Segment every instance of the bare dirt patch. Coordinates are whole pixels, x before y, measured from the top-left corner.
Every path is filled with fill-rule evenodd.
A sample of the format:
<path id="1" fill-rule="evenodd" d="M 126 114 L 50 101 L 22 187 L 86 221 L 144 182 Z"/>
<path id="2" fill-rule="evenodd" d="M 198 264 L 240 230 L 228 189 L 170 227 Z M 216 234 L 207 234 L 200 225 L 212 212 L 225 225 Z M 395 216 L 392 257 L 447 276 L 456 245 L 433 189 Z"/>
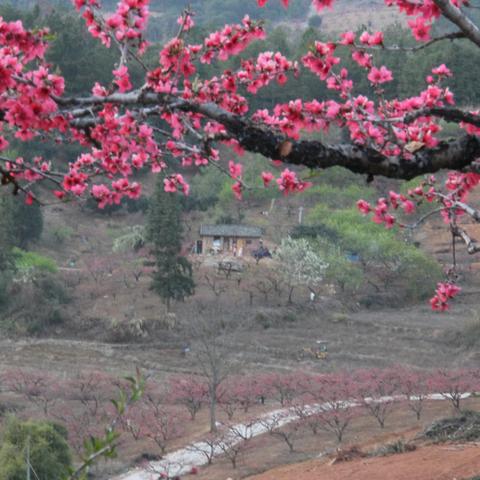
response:
<path id="1" fill-rule="evenodd" d="M 290 480 L 294 478 L 298 480 L 317 480 L 321 478 L 331 480 L 383 480 L 387 479 L 392 480 L 445 480 L 469 478 L 480 472 L 480 453 L 477 445 L 467 444 L 450 444 L 438 446 L 425 446 L 415 451 L 397 455 L 356 460 L 331 465 L 327 462 L 320 460 L 314 460 L 295 465 L 281 467 L 251 478 L 255 480 Z"/>

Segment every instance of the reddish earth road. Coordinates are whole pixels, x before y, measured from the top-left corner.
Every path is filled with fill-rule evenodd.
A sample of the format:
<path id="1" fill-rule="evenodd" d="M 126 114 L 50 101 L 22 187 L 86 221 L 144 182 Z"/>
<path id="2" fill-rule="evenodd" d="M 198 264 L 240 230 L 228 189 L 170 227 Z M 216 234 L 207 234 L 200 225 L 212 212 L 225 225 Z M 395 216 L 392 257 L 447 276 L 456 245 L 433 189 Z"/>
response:
<path id="1" fill-rule="evenodd" d="M 252 476 L 250 480 L 389 480 L 459 480 L 468 479 L 476 475 L 480 475 L 480 446 L 476 444 L 461 445 L 449 444 L 437 446 L 425 446 L 413 452 L 382 457 L 361 459 L 329 465 L 325 460 L 315 460 L 274 469 L 257 476 Z"/>

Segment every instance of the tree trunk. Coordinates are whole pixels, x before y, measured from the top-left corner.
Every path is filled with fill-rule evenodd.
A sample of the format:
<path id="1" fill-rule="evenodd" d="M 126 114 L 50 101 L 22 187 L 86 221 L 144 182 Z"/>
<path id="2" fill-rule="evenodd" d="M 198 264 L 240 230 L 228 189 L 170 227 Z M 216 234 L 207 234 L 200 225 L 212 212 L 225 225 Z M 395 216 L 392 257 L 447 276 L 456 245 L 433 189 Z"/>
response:
<path id="1" fill-rule="evenodd" d="M 284 437 L 284 439 L 287 444 L 289 448 L 290 453 L 293 453 L 294 451 L 294 446 L 293 441 L 288 438 L 289 437 Z"/>
<path id="2" fill-rule="evenodd" d="M 213 432 L 212 433 L 217 431 L 216 420 L 216 403 L 217 405 L 216 392 L 217 386 L 216 374 L 214 374 L 210 388 L 210 432 Z"/>
<path id="3" fill-rule="evenodd" d="M 296 287 L 292 286 L 291 286 L 289 291 L 288 300 L 288 304 L 292 304 L 293 302 L 292 298 L 294 289 Z"/>

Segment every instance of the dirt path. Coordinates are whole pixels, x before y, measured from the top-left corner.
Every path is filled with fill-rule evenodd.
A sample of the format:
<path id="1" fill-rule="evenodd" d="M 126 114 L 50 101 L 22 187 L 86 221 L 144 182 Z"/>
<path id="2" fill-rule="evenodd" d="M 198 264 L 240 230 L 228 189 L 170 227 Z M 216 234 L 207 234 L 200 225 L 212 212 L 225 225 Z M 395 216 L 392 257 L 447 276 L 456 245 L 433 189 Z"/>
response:
<path id="1" fill-rule="evenodd" d="M 200 441 L 168 454 L 160 462 L 153 462 L 146 467 L 132 470 L 111 479 L 112 480 L 156 480 L 160 473 L 169 478 L 179 477 L 189 473 L 193 467 L 204 466 L 207 462 L 206 456 L 201 451 L 211 451 L 211 445 Z M 274 410 L 262 416 L 260 420 L 248 426 L 240 423 L 231 428 L 238 432 L 243 430 L 242 437 L 251 438 L 256 437 L 268 431 L 266 423 L 276 420 L 275 424 L 280 427 L 293 421 L 298 418 L 293 408 Z M 441 394 L 436 393 L 428 396 L 428 400 L 445 400 Z M 223 454 L 223 449 L 217 444 L 214 448 L 213 456 L 219 456 Z M 383 480 L 391 477 L 383 476 L 367 477 L 360 477 L 366 480 Z M 328 404 L 317 405 L 310 406 L 312 414 L 319 408 L 329 408 Z M 227 444 L 235 444 L 241 441 L 237 436 L 232 436 Z M 380 397 L 374 401 L 380 403 L 391 400 L 392 397 Z M 470 397 L 471 393 L 464 393 L 461 398 L 465 399 Z M 335 479 L 354 478 L 346 476 L 331 477 Z M 477 447 L 478 462 L 480 467 L 480 451 Z M 399 477 L 399 479 L 416 478 L 422 477 Z M 345 405 L 358 405 L 355 403 L 345 402 Z M 283 477 L 289 480 L 294 477 Z M 322 477 L 314 476 L 315 480 Z M 272 477 L 272 480 L 277 480 L 277 477 Z"/>
<path id="2" fill-rule="evenodd" d="M 480 473 L 480 448 L 477 444 L 459 445 L 447 445 L 422 447 L 412 452 L 382 457 L 362 459 L 330 465 L 326 461 L 315 460 L 274 469 L 257 476 L 251 477 L 251 480 L 346 480 L 449 480 L 470 478 Z"/>

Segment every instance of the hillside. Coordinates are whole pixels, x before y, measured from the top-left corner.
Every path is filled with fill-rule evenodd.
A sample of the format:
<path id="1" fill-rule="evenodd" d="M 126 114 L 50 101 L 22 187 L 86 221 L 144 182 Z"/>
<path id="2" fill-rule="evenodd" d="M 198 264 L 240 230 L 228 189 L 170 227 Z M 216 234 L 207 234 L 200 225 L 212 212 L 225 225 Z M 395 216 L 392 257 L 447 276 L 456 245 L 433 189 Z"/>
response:
<path id="1" fill-rule="evenodd" d="M 58 339 L 91 340 L 112 343 L 160 344 L 169 351 L 177 352 L 168 360 L 169 368 L 182 369 L 183 362 L 177 356 L 190 324 L 195 321 L 199 311 L 213 312 L 230 320 L 252 326 L 255 332 L 254 343 L 248 330 L 236 338 L 236 350 L 242 351 L 248 363 L 285 369 L 295 368 L 299 361 L 298 353 L 312 345 L 312 338 L 326 340 L 332 353 L 329 363 L 315 365 L 309 357 L 301 360 L 315 368 L 334 370 L 351 366 L 386 366 L 406 361 L 405 352 L 411 365 L 435 367 L 441 364 L 468 365 L 477 358 L 477 348 L 463 350 L 455 343 L 447 345 L 446 340 L 452 328 L 461 329 L 474 320 L 475 296 L 465 295 L 450 314 L 438 315 L 431 312 L 425 299 L 404 309 L 392 310 L 393 295 L 400 296 L 400 289 L 386 294 L 385 303 L 372 306 L 374 310 L 360 308 L 358 302 L 370 297 L 369 290 L 343 294 L 332 285 L 323 287 L 318 303 L 307 304 L 308 293 L 302 289 L 295 290 L 293 306 L 287 304 L 285 287 L 280 287 L 279 293 L 266 288 L 266 282 L 275 280 L 280 265 L 269 259 L 262 260 L 258 266 L 247 250 L 244 258 L 234 260 L 243 266 L 243 271 L 228 278 L 217 269 L 218 262 L 230 256 L 189 255 L 197 285 L 195 296 L 175 306 L 177 326 L 171 330 L 165 316 L 165 310 L 159 298 L 150 290 L 151 268 L 142 265 L 148 253 L 115 253 L 112 249 L 114 241 L 131 226 L 145 224 L 142 212 L 128 213 L 125 209 L 109 214 L 92 211 L 76 205 L 46 208 L 44 234 L 35 249 L 55 260 L 59 267 L 59 275 L 73 300 L 64 307 L 65 321 L 52 325 L 33 324 L 28 327 L 34 334 Z M 305 219 L 315 208 L 315 198 L 312 194 L 284 198 L 277 196 L 272 200 L 224 203 L 220 211 L 235 213 L 238 208 L 242 210 L 242 223 L 263 227 L 265 244 L 274 250 L 283 238 L 297 226 L 300 206 Z M 438 237 L 439 223 L 427 225 L 415 235 L 421 246 L 447 264 L 448 235 Z M 185 234 L 184 251 L 189 252 L 197 239 L 200 225 L 212 222 L 218 213 L 211 209 L 204 212 L 195 210 L 184 214 Z M 467 276 L 471 289 L 476 289 L 475 257 L 459 253 L 461 271 Z M 68 232 L 68 238 L 59 239 L 60 232 Z"/>
<path id="2" fill-rule="evenodd" d="M 339 32 L 346 25 L 353 30 L 363 27 L 371 29 L 379 29 L 403 20 L 394 10 L 385 6 L 383 0 L 339 0 L 334 10 L 325 10 L 320 16 L 311 6 L 309 0 L 298 0 L 291 2 L 291 7 L 287 10 L 282 7 L 279 0 L 271 0 L 265 8 L 259 8 L 255 0 L 248 0 L 244 2 L 239 2 L 235 0 L 151 0 L 150 9 L 152 13 L 149 30 L 150 37 L 155 40 L 164 38 L 174 32 L 176 19 L 183 8 L 190 4 L 195 13 L 197 25 L 206 29 L 217 28 L 225 23 L 238 22 L 243 16 L 247 14 L 256 19 L 264 19 L 271 25 L 281 25 L 295 32 L 299 29 L 304 29 L 309 25 L 309 21 L 323 33 Z M 20 0 L 13 2 L 9 0 L 0 0 L 0 5 L 11 5 L 18 9 L 32 8 L 38 4 L 45 12 L 56 8 L 73 10 L 70 0 Z M 108 10 L 112 10 L 116 4 L 116 0 L 103 0 L 104 7 Z M 319 16 L 319 19 L 312 19 Z"/>

